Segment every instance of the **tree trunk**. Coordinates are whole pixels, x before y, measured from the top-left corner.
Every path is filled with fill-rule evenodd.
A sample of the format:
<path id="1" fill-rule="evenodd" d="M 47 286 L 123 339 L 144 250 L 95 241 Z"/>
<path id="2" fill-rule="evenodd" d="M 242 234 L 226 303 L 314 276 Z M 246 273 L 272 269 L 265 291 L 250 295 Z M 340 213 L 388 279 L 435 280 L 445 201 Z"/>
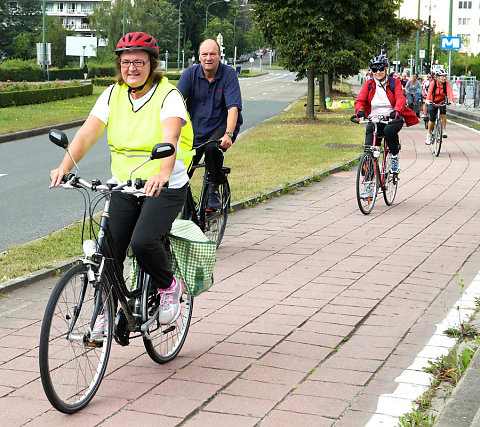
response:
<path id="1" fill-rule="evenodd" d="M 325 84 L 325 97 L 331 97 L 331 88 L 330 77 L 328 73 L 324 74 Z"/>
<path id="2" fill-rule="evenodd" d="M 320 74 L 318 78 L 319 82 L 319 106 L 320 110 L 326 110 L 325 95 L 325 79 L 324 74 Z"/>
<path id="3" fill-rule="evenodd" d="M 307 95 L 306 114 L 306 118 L 312 120 L 314 119 L 314 101 L 315 81 L 313 68 L 308 68 L 307 71 L 307 84 L 308 90 Z"/>

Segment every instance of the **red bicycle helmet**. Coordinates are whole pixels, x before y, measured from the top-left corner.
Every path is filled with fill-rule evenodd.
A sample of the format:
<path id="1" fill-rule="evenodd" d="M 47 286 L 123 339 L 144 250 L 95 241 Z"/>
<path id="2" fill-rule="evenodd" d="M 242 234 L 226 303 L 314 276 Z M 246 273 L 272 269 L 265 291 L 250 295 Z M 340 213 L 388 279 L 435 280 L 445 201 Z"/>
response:
<path id="1" fill-rule="evenodd" d="M 152 54 L 157 60 L 159 57 L 159 50 L 158 45 L 154 37 L 150 35 L 143 32 L 132 32 L 125 35 L 120 39 L 116 47 L 115 53 L 118 55 L 123 51 L 132 50 L 144 50 Z"/>

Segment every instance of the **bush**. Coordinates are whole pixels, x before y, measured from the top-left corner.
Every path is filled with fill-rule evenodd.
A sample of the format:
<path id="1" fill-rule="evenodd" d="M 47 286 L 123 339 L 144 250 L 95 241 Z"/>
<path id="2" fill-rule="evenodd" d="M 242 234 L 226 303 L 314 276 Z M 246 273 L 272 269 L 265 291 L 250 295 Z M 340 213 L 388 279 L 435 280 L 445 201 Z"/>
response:
<path id="1" fill-rule="evenodd" d="M 7 107 L 40 103 L 70 98 L 78 96 L 84 96 L 91 95 L 93 91 L 93 84 L 79 85 L 70 85 L 66 87 L 57 87 L 42 89 L 44 88 L 33 90 L 23 90 L 7 92 L 0 92 L 0 107 Z"/>
<path id="2" fill-rule="evenodd" d="M 96 77 L 91 79 L 91 81 L 93 85 L 100 86 L 109 86 L 115 83 L 116 82 L 115 78 L 108 77 L 104 78 L 100 78 Z"/>
<path id="3" fill-rule="evenodd" d="M 0 63 L 0 81 L 41 81 L 43 77 L 42 72 L 42 68 L 33 62 L 17 60 L 8 60 Z"/>

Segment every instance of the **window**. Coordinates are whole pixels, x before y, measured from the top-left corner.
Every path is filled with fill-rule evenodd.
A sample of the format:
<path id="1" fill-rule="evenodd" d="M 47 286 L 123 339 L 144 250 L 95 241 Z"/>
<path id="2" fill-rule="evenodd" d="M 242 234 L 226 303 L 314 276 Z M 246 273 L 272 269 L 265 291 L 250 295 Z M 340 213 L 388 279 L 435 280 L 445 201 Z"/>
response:
<path id="1" fill-rule="evenodd" d="M 47 3 L 46 2 L 45 7 L 46 12 L 53 12 L 54 8 L 53 7 L 53 3 Z"/>
<path id="2" fill-rule="evenodd" d="M 472 1 L 459 1 L 459 9 L 471 9 L 472 7 Z"/>
<path id="3" fill-rule="evenodd" d="M 478 36 L 478 40 L 477 40 L 480 44 L 480 33 Z"/>
<path id="4" fill-rule="evenodd" d="M 84 2 L 86 3 L 82 3 L 82 11 L 85 12 L 90 12 L 92 10 L 91 5 L 91 3 Z"/>
<path id="5" fill-rule="evenodd" d="M 59 2 L 57 8 L 57 9 L 59 12 L 63 12 L 64 8 L 65 8 L 65 4 L 63 2 Z"/>

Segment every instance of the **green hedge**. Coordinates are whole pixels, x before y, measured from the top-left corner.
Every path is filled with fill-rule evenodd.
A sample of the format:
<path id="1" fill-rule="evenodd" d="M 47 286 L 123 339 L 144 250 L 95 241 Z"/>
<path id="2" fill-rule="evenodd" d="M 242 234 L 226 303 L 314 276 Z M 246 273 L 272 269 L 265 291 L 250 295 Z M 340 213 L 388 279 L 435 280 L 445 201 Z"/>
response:
<path id="1" fill-rule="evenodd" d="M 36 64 L 32 62 L 16 60 L 8 60 L 0 63 L 0 81 L 42 81 L 42 69 Z"/>
<path id="2" fill-rule="evenodd" d="M 115 83 L 116 82 L 115 78 L 108 77 L 104 78 L 104 77 L 100 78 L 94 77 L 91 81 L 93 85 L 100 86 L 110 86 L 110 85 Z M 182 74 L 176 73 L 167 73 L 163 75 L 168 78 L 169 81 L 178 81 L 181 75 Z"/>
<path id="3" fill-rule="evenodd" d="M 34 104 L 58 100 L 81 96 L 91 95 L 93 91 L 93 84 L 87 84 L 83 85 L 61 88 L 57 88 L 41 89 L 29 91 L 21 91 L 0 93 L 0 107 L 8 107 L 22 105 Z"/>

